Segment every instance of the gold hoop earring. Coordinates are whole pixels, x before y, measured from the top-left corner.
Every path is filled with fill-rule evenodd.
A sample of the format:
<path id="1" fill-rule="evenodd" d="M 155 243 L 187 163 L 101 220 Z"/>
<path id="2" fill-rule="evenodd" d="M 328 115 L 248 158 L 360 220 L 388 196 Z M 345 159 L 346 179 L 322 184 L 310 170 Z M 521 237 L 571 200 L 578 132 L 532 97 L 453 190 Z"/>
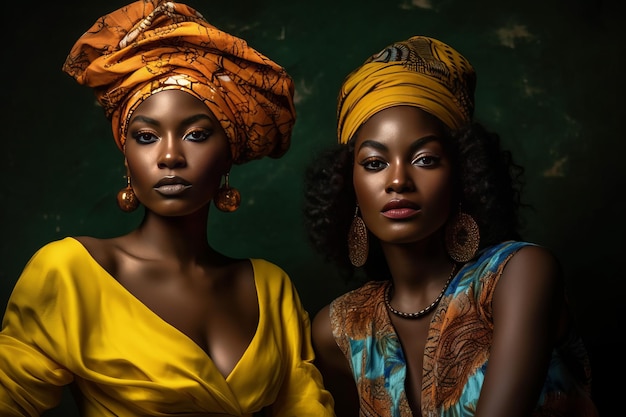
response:
<path id="1" fill-rule="evenodd" d="M 126 187 L 120 190 L 117 195 L 117 204 L 121 210 L 128 213 L 133 211 L 137 209 L 139 205 L 139 201 L 137 198 L 131 185 L 131 179 L 130 174 L 126 174 L 127 183 Z"/>
<path id="2" fill-rule="evenodd" d="M 446 248 L 450 257 L 457 262 L 464 263 L 472 259 L 477 253 L 480 241 L 480 235 L 479 228 L 472 216 L 459 210 L 448 222 L 446 226 L 445 236 Z"/>
<path id="3" fill-rule="evenodd" d="M 357 203 L 353 220 L 350 227 L 348 235 L 348 246 L 349 258 L 352 265 L 356 267 L 361 267 L 366 263 L 369 251 L 368 234 L 366 226 L 364 222 L 360 216 L 358 216 L 358 212 L 359 208 Z"/>
<path id="4" fill-rule="evenodd" d="M 213 199 L 214 204 L 220 211 L 227 212 L 231 212 L 235 211 L 239 207 L 241 200 L 240 192 L 236 188 L 230 187 L 229 182 L 229 173 L 226 173 L 224 177 L 224 183 L 218 190 L 216 194 Z"/>

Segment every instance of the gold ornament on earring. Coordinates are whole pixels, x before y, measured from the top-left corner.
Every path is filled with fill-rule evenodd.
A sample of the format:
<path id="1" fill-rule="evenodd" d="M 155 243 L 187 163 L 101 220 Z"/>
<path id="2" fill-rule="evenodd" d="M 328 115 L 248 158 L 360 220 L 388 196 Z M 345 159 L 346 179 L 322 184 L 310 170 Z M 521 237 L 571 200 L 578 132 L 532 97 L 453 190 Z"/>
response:
<path id="1" fill-rule="evenodd" d="M 231 212 L 235 211 L 239 207 L 241 200 L 240 192 L 235 188 L 229 186 L 229 173 L 226 173 L 224 177 L 224 183 L 218 190 L 213 200 L 215 205 L 220 211 L 227 212 Z"/>
<path id="2" fill-rule="evenodd" d="M 139 201 L 137 198 L 131 185 L 131 179 L 130 175 L 126 175 L 127 182 L 127 186 L 119 191 L 117 195 L 117 203 L 120 209 L 125 212 L 131 212 L 137 209 L 139 205 Z"/>
<path id="3" fill-rule="evenodd" d="M 449 220 L 446 226 L 445 239 L 447 251 L 451 258 L 457 262 L 464 263 L 472 259 L 478 250 L 480 239 L 480 235 L 479 228 L 472 216 L 459 210 L 459 212 Z"/>
<path id="4" fill-rule="evenodd" d="M 360 267 L 365 264 L 368 256 L 369 249 L 367 228 L 364 222 L 360 216 L 358 216 L 358 205 L 357 205 L 352 223 L 351 224 L 348 235 L 348 243 L 349 259 L 353 266 Z"/>

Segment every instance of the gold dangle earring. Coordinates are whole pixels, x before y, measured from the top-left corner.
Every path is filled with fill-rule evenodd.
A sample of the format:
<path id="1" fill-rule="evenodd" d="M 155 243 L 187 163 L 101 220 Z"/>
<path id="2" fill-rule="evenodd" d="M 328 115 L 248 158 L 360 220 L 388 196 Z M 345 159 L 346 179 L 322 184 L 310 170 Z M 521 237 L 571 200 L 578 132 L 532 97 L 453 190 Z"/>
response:
<path id="1" fill-rule="evenodd" d="M 229 173 L 224 174 L 224 183 L 218 190 L 214 197 L 213 201 L 215 205 L 220 211 L 227 212 L 231 212 L 235 211 L 239 207 L 241 200 L 240 192 L 236 188 L 230 187 L 229 182 Z"/>
<path id="2" fill-rule="evenodd" d="M 366 263 L 369 251 L 368 234 L 366 226 L 363 220 L 358 214 L 359 208 L 357 203 L 353 220 L 350 227 L 348 235 L 348 243 L 349 259 L 353 266 L 360 267 Z"/>
<path id="3" fill-rule="evenodd" d="M 133 211 L 137 209 L 139 205 L 139 201 L 137 198 L 131 185 L 131 180 L 130 173 L 127 173 L 126 177 L 127 181 L 126 187 L 120 190 L 117 195 L 117 204 L 121 210 L 128 213 Z"/>
<path id="4" fill-rule="evenodd" d="M 446 248 L 450 257 L 457 262 L 464 263 L 470 260 L 475 256 L 479 246 L 480 240 L 480 236 L 479 227 L 472 216 L 462 211 L 460 207 L 457 213 L 449 219 L 446 226 L 445 235 Z"/>

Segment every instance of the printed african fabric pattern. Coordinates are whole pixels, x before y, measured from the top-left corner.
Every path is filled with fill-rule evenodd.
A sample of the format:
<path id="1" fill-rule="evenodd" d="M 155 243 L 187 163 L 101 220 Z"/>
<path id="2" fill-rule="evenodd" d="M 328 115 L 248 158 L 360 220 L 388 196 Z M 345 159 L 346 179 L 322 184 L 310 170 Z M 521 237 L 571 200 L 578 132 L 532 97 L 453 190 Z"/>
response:
<path id="1" fill-rule="evenodd" d="M 510 241 L 485 249 L 476 261 L 465 265 L 451 283 L 432 318 L 424 354 L 422 390 L 422 415 L 426 417 L 447 417 L 470 416 L 474 414 L 488 363 L 492 332 L 491 302 L 496 285 L 507 262 L 515 252 L 530 243 Z M 350 362 L 360 398 L 360 416 L 412 417 L 404 389 L 406 374 L 405 356 L 384 303 L 384 294 L 389 281 L 372 281 L 332 301 L 330 312 L 331 323 L 336 341 Z M 548 374 L 534 416 L 596 416 L 590 397 L 590 370 L 587 354 L 580 338 L 572 334 L 570 339 L 554 350 Z"/>
<path id="2" fill-rule="evenodd" d="M 204 101 L 218 119 L 229 139 L 234 162 L 241 163 L 266 156 L 280 157 L 288 150 L 295 118 L 293 81 L 282 67 L 251 47 L 246 41 L 221 30 L 206 21 L 198 11 L 184 4 L 154 0 L 140 0 L 99 18 L 74 44 L 62 68 L 79 83 L 93 88 L 96 96 L 112 123 L 113 134 L 119 148 L 123 149 L 127 124 L 133 110 L 147 97 L 163 89 L 180 89 L 189 92 Z"/>
<path id="3" fill-rule="evenodd" d="M 415 106 L 435 116 L 452 129 L 457 129 L 470 122 L 474 111 L 474 93 L 476 82 L 475 72 L 468 60 L 450 46 L 438 40 L 422 36 L 414 36 L 405 41 L 396 42 L 370 57 L 359 67 L 350 73 L 344 81 L 338 97 L 337 116 L 337 134 L 339 143 L 346 144 L 352 139 L 359 127 L 373 115 L 386 108 L 401 105 Z"/>

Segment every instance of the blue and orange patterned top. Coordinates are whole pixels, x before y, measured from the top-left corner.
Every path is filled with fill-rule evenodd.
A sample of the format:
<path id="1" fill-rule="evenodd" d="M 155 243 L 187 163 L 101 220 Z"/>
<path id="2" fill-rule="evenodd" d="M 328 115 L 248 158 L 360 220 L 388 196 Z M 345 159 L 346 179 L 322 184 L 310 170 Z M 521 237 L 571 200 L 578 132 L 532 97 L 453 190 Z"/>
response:
<path id="1" fill-rule="evenodd" d="M 531 243 L 510 241 L 484 249 L 475 260 L 465 265 L 453 279 L 433 315 L 424 352 L 421 413 L 426 417 L 453 417 L 474 415 L 488 362 L 493 328 L 491 304 L 494 291 L 506 263 L 517 250 Z M 406 373 L 405 357 L 384 302 L 384 295 L 389 281 L 372 281 L 335 299 L 330 305 L 330 317 L 335 339 L 350 363 L 360 396 L 360 416 L 401 417 L 412 416 L 404 389 Z M 554 349 L 548 373 L 535 412 L 532 416 L 566 416 L 571 417 L 598 416 L 590 396 L 590 370 L 588 357 L 582 341 L 572 330 L 566 342 Z"/>

